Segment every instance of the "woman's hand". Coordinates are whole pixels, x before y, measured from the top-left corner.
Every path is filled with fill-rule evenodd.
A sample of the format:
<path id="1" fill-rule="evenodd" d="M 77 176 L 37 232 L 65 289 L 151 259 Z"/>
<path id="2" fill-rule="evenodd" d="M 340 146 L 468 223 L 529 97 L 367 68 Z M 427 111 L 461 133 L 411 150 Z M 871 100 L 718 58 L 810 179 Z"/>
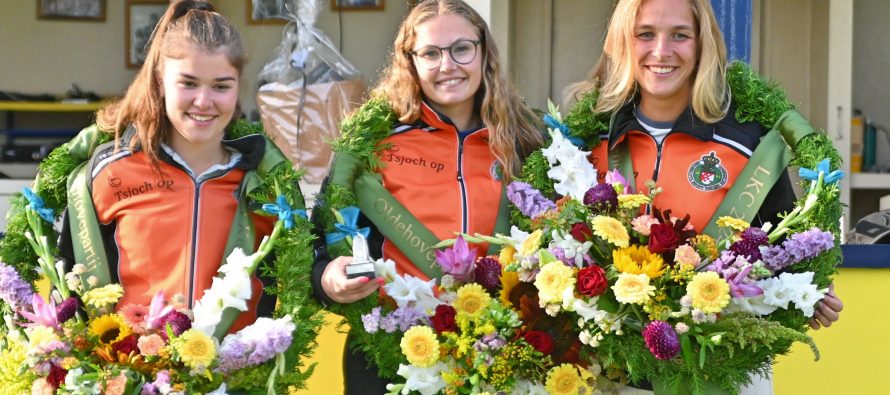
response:
<path id="1" fill-rule="evenodd" d="M 350 279 L 346 278 L 345 266 L 353 262 L 353 257 L 349 256 L 341 256 L 330 262 L 325 269 L 322 275 L 321 284 L 325 294 L 333 300 L 339 303 L 350 303 L 361 299 L 369 295 L 379 288 L 386 281 L 382 278 L 376 278 L 372 281 L 369 277 L 361 277 Z"/>
<path id="2" fill-rule="evenodd" d="M 843 302 L 838 298 L 834 292 L 833 284 L 830 284 L 828 292 L 821 301 L 817 303 L 817 307 L 813 317 L 810 321 L 809 324 L 812 329 L 817 330 L 823 327 L 829 327 L 831 324 L 839 319 L 839 314 L 843 309 Z"/>

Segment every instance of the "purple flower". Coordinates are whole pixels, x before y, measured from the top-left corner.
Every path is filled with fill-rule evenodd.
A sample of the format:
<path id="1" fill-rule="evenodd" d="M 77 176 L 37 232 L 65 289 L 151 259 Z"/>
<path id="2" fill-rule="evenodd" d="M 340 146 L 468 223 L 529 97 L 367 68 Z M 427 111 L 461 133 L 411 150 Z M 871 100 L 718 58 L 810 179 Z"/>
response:
<path id="1" fill-rule="evenodd" d="M 177 311 L 173 311 L 163 317 L 161 327 L 160 336 L 166 340 L 167 340 L 167 333 L 166 328 L 168 324 L 170 325 L 173 333 L 177 337 L 187 330 L 191 328 L 191 322 L 187 315 Z"/>
<path id="2" fill-rule="evenodd" d="M 834 247 L 834 239 L 832 233 L 822 231 L 816 228 L 791 235 L 790 238 L 784 241 L 781 248 L 774 246 L 769 247 L 763 254 L 762 260 L 770 270 L 777 271 L 789 266 L 805 260 L 814 258 L 823 252 L 828 250 Z"/>
<path id="3" fill-rule="evenodd" d="M 380 329 L 387 333 L 392 333 L 396 331 L 398 327 L 398 320 L 393 314 L 389 314 L 380 320 Z"/>
<path id="4" fill-rule="evenodd" d="M 458 236 L 453 247 L 445 249 L 441 251 L 436 251 L 436 260 L 446 274 L 451 274 L 457 281 L 468 282 L 472 279 L 473 271 L 477 253 L 475 249 L 470 249 L 466 241 L 460 236 Z"/>
<path id="5" fill-rule="evenodd" d="M 590 188 L 584 195 L 583 203 L 598 212 L 606 212 L 614 210 L 618 205 L 618 197 L 614 188 L 611 184 L 601 183 Z"/>
<path id="6" fill-rule="evenodd" d="M 533 219 L 550 210 L 556 209 L 555 203 L 543 196 L 541 192 L 534 188 L 529 184 L 518 181 L 512 181 L 507 188 L 507 196 L 511 203 L 518 208 L 523 215 Z"/>
<path id="7" fill-rule="evenodd" d="M 147 383 L 143 385 L 140 395 L 153 395 L 160 394 L 160 388 L 169 385 L 170 380 L 169 373 L 165 370 L 157 372 L 155 381 L 151 383 Z"/>
<path id="8" fill-rule="evenodd" d="M 735 242 L 731 245 L 729 250 L 739 256 L 749 257 L 747 258 L 753 262 L 761 259 L 761 253 L 759 249 L 759 245 L 755 242 L 744 238 Z"/>
<path id="9" fill-rule="evenodd" d="M 376 333 L 379 329 L 380 318 L 381 308 L 376 306 L 371 312 L 372 313 L 362 315 L 362 320 L 364 328 L 366 332 L 371 334 Z"/>
<path id="10" fill-rule="evenodd" d="M 5 264 L 0 261 L 0 298 L 7 304 L 11 306 L 13 310 L 18 310 L 31 302 L 33 293 L 32 287 L 20 277 L 14 268 Z"/>
<path id="11" fill-rule="evenodd" d="M 292 333 L 296 326 L 292 321 L 290 315 L 283 318 L 275 319 L 263 317 L 257 319 L 256 323 L 247 327 L 236 333 L 225 337 L 220 347 L 220 362 L 217 371 L 225 374 L 241 368 L 258 365 L 270 360 L 280 353 L 285 352 L 292 342 Z"/>
<path id="12" fill-rule="evenodd" d="M 399 331 L 404 332 L 416 325 L 429 325 L 428 317 L 419 309 L 411 307 L 400 307 L 388 315 L 396 321 Z"/>
<path id="13" fill-rule="evenodd" d="M 493 292 L 499 289 L 501 285 L 500 279 L 502 270 L 500 263 L 492 258 L 486 257 L 481 259 L 476 263 L 475 274 L 475 281 L 488 291 Z"/>
<path id="14" fill-rule="evenodd" d="M 18 313 L 31 322 L 22 325 L 27 327 L 38 325 L 59 329 L 59 323 L 56 311 L 56 306 L 54 301 L 51 296 L 49 304 L 45 303 L 41 296 L 37 294 L 32 294 L 31 304 L 32 306 L 32 312 L 22 310 Z"/>
<path id="15" fill-rule="evenodd" d="M 651 353 L 658 359 L 667 360 L 675 357 L 680 352 L 680 343 L 677 333 L 671 325 L 662 321 L 657 320 L 649 323 L 643 331 L 644 340 Z"/>
<path id="16" fill-rule="evenodd" d="M 60 323 L 63 323 L 70 319 L 74 317 L 79 306 L 78 300 L 74 297 L 70 297 L 63 301 L 61 305 L 57 306 L 57 318 Z"/>
<path id="17" fill-rule="evenodd" d="M 766 245 L 768 242 L 768 235 L 761 228 L 755 227 L 750 227 L 741 233 L 741 238 L 749 241 L 754 243 L 758 245 Z"/>
<path id="18" fill-rule="evenodd" d="M 756 285 L 754 279 L 748 277 L 753 268 L 753 265 L 748 265 L 740 270 L 733 268 L 724 272 L 723 277 L 729 285 L 731 294 L 736 298 L 743 297 L 751 297 L 761 295 L 765 292 L 760 287 Z"/>

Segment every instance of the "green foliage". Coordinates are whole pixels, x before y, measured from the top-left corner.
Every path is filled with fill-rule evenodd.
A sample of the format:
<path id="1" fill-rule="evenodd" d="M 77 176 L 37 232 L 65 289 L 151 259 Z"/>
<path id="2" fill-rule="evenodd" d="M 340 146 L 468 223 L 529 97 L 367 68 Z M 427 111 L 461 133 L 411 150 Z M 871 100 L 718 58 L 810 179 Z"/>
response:
<path id="1" fill-rule="evenodd" d="M 380 98 L 376 98 L 368 101 L 351 116 L 344 120 L 340 125 L 341 137 L 331 145 L 334 152 L 347 152 L 367 165 L 370 170 L 377 170 L 381 165 L 378 155 L 379 151 L 386 147 L 378 147 L 378 143 L 390 134 L 397 119 L 394 113 L 386 101 Z"/>
<path id="2" fill-rule="evenodd" d="M 787 111 L 796 108 L 788 100 L 783 89 L 776 82 L 770 81 L 751 70 L 749 66 L 742 62 L 733 62 L 727 70 L 727 82 L 732 94 L 732 102 L 736 109 L 735 117 L 740 122 L 755 122 L 769 129 L 774 125 L 781 115 Z"/>
<path id="3" fill-rule="evenodd" d="M 599 91 L 593 90 L 582 95 L 580 99 L 573 107 L 565 118 L 564 122 L 569 127 L 571 135 L 580 138 L 585 142 L 587 147 L 596 147 L 600 142 L 600 135 L 608 133 L 611 117 L 611 113 L 593 113 L 595 107 L 599 96 Z"/>

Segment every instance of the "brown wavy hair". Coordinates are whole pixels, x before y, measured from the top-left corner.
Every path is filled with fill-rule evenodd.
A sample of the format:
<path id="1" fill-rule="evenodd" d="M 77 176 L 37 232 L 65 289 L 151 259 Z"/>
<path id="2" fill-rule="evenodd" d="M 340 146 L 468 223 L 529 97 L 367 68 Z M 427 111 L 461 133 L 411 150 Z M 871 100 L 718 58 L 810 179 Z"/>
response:
<path id="1" fill-rule="evenodd" d="M 421 116 L 422 92 L 410 52 L 413 48 L 416 38 L 415 27 L 439 15 L 456 15 L 464 17 L 475 27 L 480 37 L 482 49 L 482 84 L 476 94 L 476 105 L 480 110 L 481 119 L 490 132 L 489 147 L 495 157 L 503 164 L 506 180 L 519 173 L 523 159 L 543 144 L 542 132 L 535 126 L 535 115 L 522 99 L 501 64 L 497 49 L 486 23 L 477 12 L 461 0 L 427 0 L 415 6 L 401 24 L 394 43 L 389 64 L 384 71 L 380 81 L 370 94 L 374 97 L 381 97 L 389 103 L 401 122 L 412 123 Z"/>
<path id="2" fill-rule="evenodd" d="M 633 54 L 634 26 L 637 14 L 643 0 L 621 0 L 616 6 L 609 23 L 602 54 L 595 66 L 590 70 L 587 79 L 569 86 L 566 90 L 567 101 L 578 100 L 582 94 L 597 89 L 601 92 L 593 112 L 613 112 L 633 99 L 639 89 L 633 71 Z M 725 116 L 730 102 L 730 92 L 726 83 L 727 53 L 723 38 L 709 0 L 688 0 L 697 28 L 697 39 L 698 49 L 696 69 L 692 90 L 692 107 L 695 114 L 705 122 L 712 123 L 717 122 Z"/>
<path id="3" fill-rule="evenodd" d="M 158 169 L 160 144 L 168 142 L 170 134 L 175 132 L 165 110 L 165 101 L 162 92 L 163 58 L 182 59 L 196 48 L 208 52 L 224 51 L 228 61 L 238 72 L 239 78 L 248 59 L 240 36 L 228 19 L 216 12 L 211 4 L 205 1 L 183 0 L 173 0 L 151 34 L 145 62 L 128 88 L 124 97 L 97 112 L 97 124 L 100 130 L 115 134 L 117 143 L 121 144 L 120 137 L 129 125 L 135 125 L 137 136 L 130 143 L 130 148 L 135 149 L 137 144 L 148 157 L 154 168 Z M 232 119 L 237 119 L 240 114 L 239 104 Z"/>

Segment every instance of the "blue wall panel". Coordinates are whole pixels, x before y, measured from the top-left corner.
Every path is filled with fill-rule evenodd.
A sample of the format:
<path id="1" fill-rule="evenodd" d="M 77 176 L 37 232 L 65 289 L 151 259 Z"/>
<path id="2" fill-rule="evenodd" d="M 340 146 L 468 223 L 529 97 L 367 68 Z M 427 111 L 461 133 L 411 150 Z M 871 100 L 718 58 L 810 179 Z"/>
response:
<path id="1" fill-rule="evenodd" d="M 728 56 L 730 60 L 741 60 L 750 64 L 752 17 L 752 0 L 711 0 L 717 20 L 722 30 L 728 51 Z"/>

